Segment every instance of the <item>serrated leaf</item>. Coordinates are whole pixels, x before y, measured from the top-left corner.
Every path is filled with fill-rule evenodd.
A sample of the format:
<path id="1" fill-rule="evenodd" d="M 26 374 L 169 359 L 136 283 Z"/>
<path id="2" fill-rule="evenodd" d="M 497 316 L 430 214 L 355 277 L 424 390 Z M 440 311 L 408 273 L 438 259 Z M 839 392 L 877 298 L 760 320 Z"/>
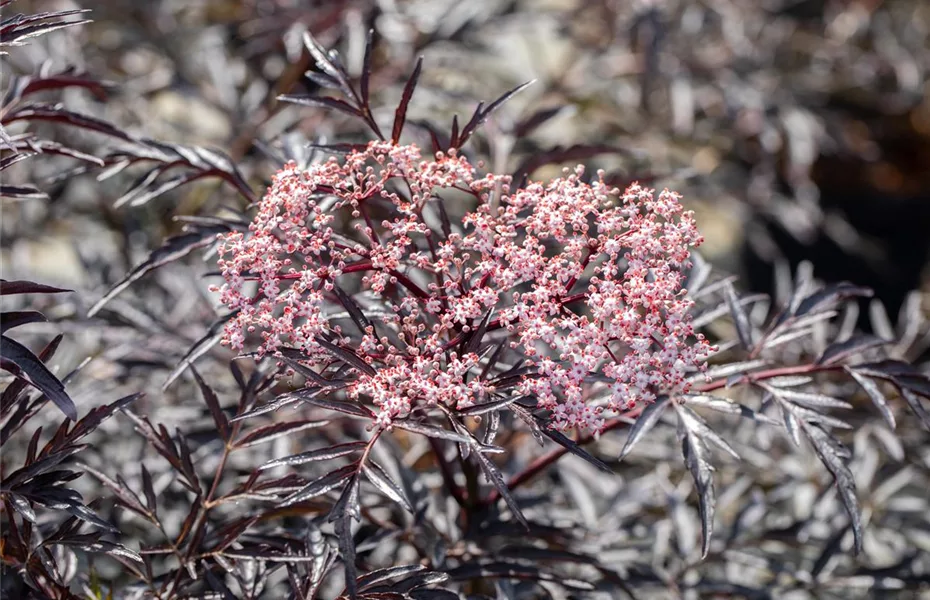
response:
<path id="1" fill-rule="evenodd" d="M 631 429 L 628 437 L 617 460 L 621 460 L 627 456 L 633 448 L 655 425 L 671 401 L 668 396 L 662 396 L 652 403 L 646 406 Z"/>
<path id="2" fill-rule="evenodd" d="M 833 476 L 841 500 L 850 519 L 855 541 L 855 547 L 857 555 L 862 549 L 862 526 L 858 502 L 856 497 L 855 480 L 845 461 L 849 457 L 849 453 L 839 441 L 818 426 L 801 422 L 802 426 L 807 437 L 821 461 Z"/>
<path id="3" fill-rule="evenodd" d="M 411 513 L 415 513 L 412 504 L 401 487 L 391 479 L 381 466 L 370 460 L 362 465 L 362 472 L 369 481 L 380 491 L 390 499 L 399 504 L 406 510 Z"/>
<path id="4" fill-rule="evenodd" d="M 202 378 L 195 368 L 191 364 L 191 371 L 217 428 L 223 441 L 229 441 L 229 437 L 230 431 L 228 419 L 219 404 L 219 400 L 214 391 Z"/>
<path id="5" fill-rule="evenodd" d="M 470 444 L 473 440 L 469 437 L 453 431 L 425 423 L 406 420 L 401 420 L 392 422 L 392 427 L 400 428 L 432 438 L 449 440 L 457 443 Z"/>
<path id="6" fill-rule="evenodd" d="M 473 452 L 472 454 L 478 462 L 487 479 L 495 488 L 510 509 L 514 517 L 518 521 L 529 531 L 530 527 L 519 506 L 513 497 L 501 473 L 489 458 L 481 452 Z"/>
<path id="7" fill-rule="evenodd" d="M 360 576 L 357 580 L 357 584 L 359 591 L 365 591 L 365 589 L 393 579 L 403 578 L 413 574 L 421 572 L 427 568 L 423 565 L 417 564 L 412 564 L 408 565 L 399 565 L 375 570 Z"/>
<path id="8" fill-rule="evenodd" d="M 293 494 L 283 500 L 278 506 L 289 506 L 316 497 L 341 486 L 350 479 L 355 477 L 357 470 L 357 465 L 353 463 L 342 467 L 325 475 L 311 482 Z"/>
<path id="9" fill-rule="evenodd" d="M 322 448 L 272 460 L 259 467 L 260 471 L 281 466 L 293 466 L 312 462 L 329 460 L 349 455 L 362 449 L 367 445 L 367 442 L 361 441 L 355 441 Z"/>
<path id="10" fill-rule="evenodd" d="M 825 408 L 834 408 L 849 409 L 853 406 L 845 401 L 824 394 L 809 392 L 802 392 L 791 389 L 782 388 L 766 385 L 765 388 L 775 395 L 799 405 L 814 409 Z"/>
<path id="11" fill-rule="evenodd" d="M 751 350 L 753 346 L 753 328 L 748 315 L 739 300 L 732 284 L 728 281 L 724 287 L 726 301 L 736 329 L 739 340 L 744 349 Z"/>
<path id="12" fill-rule="evenodd" d="M 317 428 L 329 424 L 328 420 L 317 421 L 305 420 L 286 422 L 261 427 L 248 433 L 235 442 L 235 448 L 245 448 L 268 442 L 281 437 L 309 429 Z"/>
<path id="13" fill-rule="evenodd" d="M 884 419 L 891 429 L 896 429 L 896 423 L 894 415 L 885 396 L 881 391 L 877 383 L 871 379 L 861 374 L 852 367 L 846 365 L 845 369 L 869 396 L 875 406 L 881 413 Z"/>
<path id="14" fill-rule="evenodd" d="M 744 405 L 732 401 L 722 397 L 710 395 L 685 395 L 685 402 L 689 405 L 707 408 L 722 413 L 736 415 L 759 422 L 777 425 L 777 421 Z"/>
<path id="15" fill-rule="evenodd" d="M 362 112 L 345 101 L 340 99 L 326 96 L 307 96 L 285 95 L 278 95 L 277 100 L 304 106 L 330 108 L 361 119 L 363 116 Z"/>
<path id="16" fill-rule="evenodd" d="M 741 456 L 726 441 L 710 428 L 708 424 L 696 413 L 685 405 L 676 403 L 674 405 L 683 426 L 688 433 L 697 437 L 704 441 L 709 441 L 726 452 L 734 458 L 739 460 Z"/>
<path id="17" fill-rule="evenodd" d="M 353 518 L 357 519 L 359 514 L 359 481 L 356 472 L 351 478 L 333 508 L 327 520 L 333 522 L 340 554 L 344 564 L 346 592 L 350 599 L 354 600 L 357 596 L 357 569 L 355 564 L 356 550 L 351 530 L 351 522 Z"/>
<path id="18" fill-rule="evenodd" d="M 902 396 L 912 411 L 916 414 L 923 425 L 926 429 L 930 430 L 930 413 L 923 406 L 919 397 L 908 389 L 903 387 L 899 387 Z"/>
<path id="19" fill-rule="evenodd" d="M 698 495 L 702 532 L 702 557 L 706 558 L 709 551 L 713 527 L 716 500 L 713 479 L 713 468 L 705 455 L 706 451 L 700 438 L 687 429 L 684 425 L 680 425 L 678 435 L 681 443 L 683 458 L 695 484 Z"/>

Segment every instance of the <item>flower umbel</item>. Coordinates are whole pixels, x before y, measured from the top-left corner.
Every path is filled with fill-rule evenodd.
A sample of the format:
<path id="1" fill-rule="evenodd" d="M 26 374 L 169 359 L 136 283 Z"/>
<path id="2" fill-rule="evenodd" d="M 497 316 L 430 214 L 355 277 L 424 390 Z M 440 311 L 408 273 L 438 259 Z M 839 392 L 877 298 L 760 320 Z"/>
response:
<path id="1" fill-rule="evenodd" d="M 691 249 L 702 243 L 691 213 L 683 210 L 677 194 L 666 190 L 658 194 L 634 184 L 623 193 L 606 185 L 601 174 L 588 184 L 581 166 L 548 184 L 536 183 L 511 191 L 509 176 L 480 175 L 469 161 L 453 152 L 424 158 L 416 146 L 374 142 L 361 151 L 301 171 L 290 163 L 276 175 L 246 236 L 237 232 L 221 236 L 219 264 L 226 282 L 219 289 L 221 302 L 236 313 L 226 327 L 223 344 L 243 350 L 251 334 L 259 340 L 258 355 L 278 355 L 286 347 L 301 351 L 304 364 L 322 372 L 341 360 L 332 351 L 334 345 L 362 360 L 345 390 L 350 399 L 376 408 L 377 426 L 386 427 L 420 406 L 440 405 L 457 410 L 510 395 L 536 399 L 538 408 L 549 410 L 553 428 L 598 431 L 607 413 L 620 413 L 661 394 L 687 391 L 686 375 L 700 369 L 712 347 L 692 329 L 682 275 Z M 447 219 L 446 205 L 472 205 L 457 230 Z M 347 311 L 355 324 L 351 333 L 343 330 Z"/>

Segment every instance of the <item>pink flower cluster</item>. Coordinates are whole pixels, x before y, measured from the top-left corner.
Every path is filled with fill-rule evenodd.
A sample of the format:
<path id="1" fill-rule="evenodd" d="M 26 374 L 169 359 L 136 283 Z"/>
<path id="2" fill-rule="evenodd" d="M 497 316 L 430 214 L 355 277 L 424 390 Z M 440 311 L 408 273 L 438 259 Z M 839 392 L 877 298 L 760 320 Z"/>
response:
<path id="1" fill-rule="evenodd" d="M 601 176 L 586 184 L 582 166 L 547 185 L 535 182 L 512 192 L 508 176 L 478 175 L 474 166 L 453 152 L 423 159 L 417 147 L 375 141 L 363 149 L 302 171 L 289 164 L 276 175 L 247 234 L 235 232 L 221 236 L 219 264 L 226 282 L 218 289 L 222 303 L 237 313 L 226 327 L 223 344 L 242 350 L 250 337 L 261 337 L 258 353 L 276 355 L 283 346 L 302 350 L 308 366 L 321 369 L 335 360 L 331 351 L 320 344 L 320 336 L 329 335 L 372 367 L 358 374 L 346 390 L 352 400 L 376 406 L 378 426 L 386 427 L 418 406 L 441 405 L 459 410 L 507 393 L 535 397 L 558 429 L 600 430 L 607 413 L 623 412 L 660 394 L 687 390 L 686 375 L 700 369 L 712 347 L 692 330 L 681 271 L 687 264 L 690 249 L 702 243 L 691 214 L 683 210 L 677 195 L 666 190 L 657 195 L 635 184 L 623 193 L 606 185 Z M 523 360 L 523 379 L 505 387 L 498 375 L 513 364 L 486 369 L 487 358 L 461 343 L 483 322 L 489 340 L 507 339 L 511 352 Z M 356 288 L 354 296 L 372 324 L 357 334 L 342 331 L 346 311 L 337 295 Z M 458 231 L 443 220 L 442 202 L 470 202 L 475 208 L 466 214 Z"/>

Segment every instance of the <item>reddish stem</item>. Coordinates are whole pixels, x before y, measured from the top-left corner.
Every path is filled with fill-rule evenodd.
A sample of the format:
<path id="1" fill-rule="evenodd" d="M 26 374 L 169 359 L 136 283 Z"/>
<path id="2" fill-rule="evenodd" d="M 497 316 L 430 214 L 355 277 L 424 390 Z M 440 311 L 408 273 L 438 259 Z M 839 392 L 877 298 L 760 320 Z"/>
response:
<path id="1" fill-rule="evenodd" d="M 810 374 L 842 370 L 843 365 L 828 365 L 807 364 L 784 367 L 779 367 L 744 375 L 737 383 L 751 383 L 783 376 Z M 527 482 L 568 453 L 567 448 L 559 447 L 537 458 L 521 471 L 514 475 L 507 483 L 507 488 L 511 490 Z M 642 411 L 644 407 L 638 407 L 620 416 L 608 421 L 600 434 L 617 429 L 628 424 L 627 419 L 637 417 Z M 705 393 L 727 387 L 728 379 L 724 378 L 693 387 L 691 391 Z M 482 503 L 486 505 L 496 502 L 500 497 L 499 490 L 493 489 Z M 588 444 L 596 438 L 593 434 L 587 434 L 575 441 L 579 446 Z"/>

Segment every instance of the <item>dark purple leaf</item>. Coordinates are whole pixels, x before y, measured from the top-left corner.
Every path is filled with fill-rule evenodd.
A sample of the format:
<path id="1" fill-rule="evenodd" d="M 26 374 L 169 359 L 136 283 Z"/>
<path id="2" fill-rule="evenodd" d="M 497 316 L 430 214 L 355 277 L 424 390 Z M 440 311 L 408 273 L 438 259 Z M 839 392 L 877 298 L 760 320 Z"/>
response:
<path id="1" fill-rule="evenodd" d="M 485 108 L 483 108 L 483 102 L 479 104 L 468 123 L 462 128 L 461 135 L 452 137 L 455 139 L 455 147 L 460 147 L 465 144 L 478 127 L 484 123 L 489 118 L 492 113 L 518 93 L 531 85 L 535 81 L 528 81 L 512 89 L 501 96 Z"/>
<path id="2" fill-rule="evenodd" d="M 353 463 L 342 467 L 324 475 L 308 484 L 293 494 L 281 501 L 280 506 L 288 506 L 308 500 L 341 486 L 350 479 L 354 479 L 357 472 L 357 464 Z"/>
<path id="3" fill-rule="evenodd" d="M 216 236 L 229 230 L 227 226 L 213 226 L 211 227 L 199 227 L 194 231 L 168 238 L 161 247 L 153 251 L 145 261 L 136 267 L 97 302 L 88 312 L 88 317 L 95 315 L 103 306 L 133 283 L 149 272 L 164 265 L 179 259 L 196 249 L 206 247 L 216 241 Z"/>
<path id="4" fill-rule="evenodd" d="M 432 438 L 449 440 L 458 443 L 469 444 L 474 440 L 459 433 L 424 423 L 405 420 L 399 420 L 392 423 L 393 427 L 400 428 Z"/>
<path id="5" fill-rule="evenodd" d="M 632 449 L 658 421 L 665 409 L 669 406 L 670 400 L 669 396 L 662 396 L 652 403 L 646 406 L 631 429 L 628 437 L 617 460 L 621 460 L 627 456 Z"/>
<path id="6" fill-rule="evenodd" d="M 30 323 L 41 322 L 47 322 L 46 316 L 37 311 L 27 310 L 25 311 L 9 311 L 0 313 L 0 333 L 4 333 L 11 329 Z"/>
<path id="7" fill-rule="evenodd" d="M 713 468 L 705 455 L 706 451 L 702 438 L 689 429 L 683 420 L 679 420 L 679 431 L 678 435 L 681 442 L 682 452 L 686 466 L 691 474 L 698 492 L 699 508 L 702 530 L 702 557 L 706 558 L 710 548 L 716 502 L 713 478 Z"/>
<path id="8" fill-rule="evenodd" d="M 849 451 L 836 439 L 817 425 L 809 424 L 802 421 L 802 427 L 807 437 L 824 466 L 828 469 L 833 476 L 841 500 L 850 519 L 855 541 L 855 550 L 857 554 L 862 551 L 862 526 L 858 502 L 856 497 L 855 480 L 846 462 L 849 456 Z"/>
<path id="9" fill-rule="evenodd" d="M 413 94 L 421 72 L 423 58 L 418 58 L 413 72 L 404 87 L 400 101 L 396 110 L 392 132 L 392 140 L 395 144 L 399 143 L 400 137 L 404 127 L 408 106 Z"/>
<path id="10" fill-rule="evenodd" d="M 317 335 L 316 339 L 317 343 L 333 355 L 352 367 L 354 367 L 369 376 L 374 376 L 376 373 L 375 369 L 354 352 L 354 351 L 340 347 Z"/>
<path id="11" fill-rule="evenodd" d="M 19 377 L 23 378 L 46 395 L 71 421 L 77 421 L 77 413 L 75 405 L 65 390 L 62 383 L 29 349 L 17 342 L 5 336 L 0 336 L 0 357 L 4 369 L 9 370 Z M 11 369 L 15 366 L 15 371 Z"/>
<path id="12" fill-rule="evenodd" d="M 891 429 L 896 429 L 896 423 L 894 415 L 885 396 L 881 391 L 877 383 L 868 377 L 861 374 L 852 367 L 847 366 L 846 370 L 856 381 L 869 396 L 873 403 L 880 411 L 884 419 Z"/>
<path id="13" fill-rule="evenodd" d="M 875 336 L 864 334 L 860 334 L 841 342 L 835 342 L 829 345 L 818 360 L 817 364 L 829 365 L 837 363 L 866 350 L 887 344 L 887 342 Z"/>
<path id="14" fill-rule="evenodd" d="M 329 423 L 329 420 L 318 421 L 301 420 L 297 421 L 278 423 L 272 425 L 261 427 L 248 433 L 235 442 L 236 448 L 244 448 L 271 441 L 280 437 L 309 429 L 321 427 Z"/>
<path id="15" fill-rule="evenodd" d="M 362 112 L 345 101 L 335 98 L 323 96 L 305 96 L 281 95 L 276 98 L 280 101 L 311 107 L 322 107 L 336 110 L 355 117 L 361 118 L 365 117 Z"/>
<path id="16" fill-rule="evenodd" d="M 828 308 L 836 306 L 840 302 L 846 299 L 854 297 L 872 297 L 873 293 L 871 289 L 861 286 L 857 286 L 847 282 L 830 285 L 810 295 L 802 300 L 793 314 L 794 317 L 799 317 L 814 312 L 818 312 Z"/>
<path id="17" fill-rule="evenodd" d="M 290 466 L 304 464 L 308 462 L 313 462 L 329 460 L 345 456 L 361 450 L 367 445 L 367 442 L 361 441 L 355 441 L 322 448 L 272 460 L 259 467 L 260 471 L 281 466 Z"/>
<path id="18" fill-rule="evenodd" d="M 518 504 L 512 495 L 503 477 L 500 472 L 491 460 L 482 452 L 472 452 L 487 479 L 495 488 L 510 509 L 515 519 L 518 521 L 528 530 L 530 527 Z"/>
<path id="19" fill-rule="evenodd" d="M 194 367 L 191 364 L 191 371 L 205 401 L 222 440 L 228 443 L 230 434 L 230 428 L 228 420 L 219 403 L 219 399 L 214 391 L 203 379 Z"/>
<path id="20" fill-rule="evenodd" d="M 369 459 L 367 462 L 362 465 L 362 472 L 369 481 L 380 491 L 390 499 L 399 504 L 406 510 L 411 513 L 415 513 L 412 504 L 401 487 L 391 479 L 381 466 Z"/>
<path id="21" fill-rule="evenodd" d="M 21 280 L 9 281 L 0 279 L 0 296 L 5 295 L 35 293 L 56 293 L 73 292 L 73 290 L 54 287 L 29 281 Z"/>

